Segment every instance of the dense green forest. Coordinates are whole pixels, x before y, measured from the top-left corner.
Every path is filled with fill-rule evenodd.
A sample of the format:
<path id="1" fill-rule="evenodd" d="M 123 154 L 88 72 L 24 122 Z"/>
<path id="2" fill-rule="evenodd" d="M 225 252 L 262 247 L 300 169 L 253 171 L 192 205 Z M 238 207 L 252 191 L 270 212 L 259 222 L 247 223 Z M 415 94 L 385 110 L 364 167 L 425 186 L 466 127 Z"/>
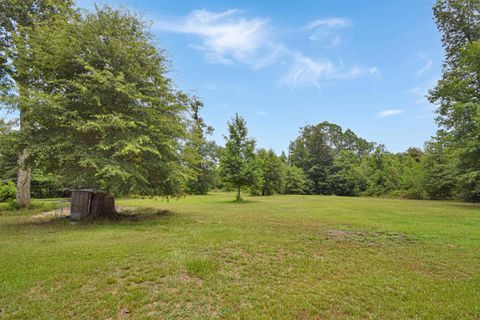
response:
<path id="1" fill-rule="evenodd" d="M 237 190 L 237 200 L 241 200 L 241 191 L 264 197 L 275 193 L 296 194 L 318 194 L 352 196 L 388 196 L 418 199 L 460 199 L 468 201 L 480 201 L 480 26 L 480 1 L 438 0 L 433 10 L 445 52 L 442 78 L 429 93 L 428 99 L 437 106 L 438 133 L 421 148 L 412 148 L 400 153 L 390 153 L 384 145 L 363 139 L 350 130 L 328 122 L 308 125 L 299 129 L 298 137 L 292 137 L 287 153 L 277 154 L 272 150 L 258 149 L 254 138 L 249 137 L 246 120 L 236 114 L 228 124 L 228 132 L 224 146 L 218 145 L 209 138 L 214 129 L 201 117 L 203 105 L 200 97 L 191 96 L 176 87 L 170 78 L 171 66 L 164 51 L 159 49 L 147 23 L 138 16 L 122 9 L 99 7 L 93 12 L 80 11 L 71 0 L 0 0 L 0 105 L 9 115 L 0 122 L 0 201 L 15 198 L 20 206 L 28 205 L 30 197 L 50 197 L 65 196 L 73 188 L 92 188 L 104 190 L 115 195 L 152 195 L 175 196 L 185 194 L 206 194 L 209 190 Z"/>

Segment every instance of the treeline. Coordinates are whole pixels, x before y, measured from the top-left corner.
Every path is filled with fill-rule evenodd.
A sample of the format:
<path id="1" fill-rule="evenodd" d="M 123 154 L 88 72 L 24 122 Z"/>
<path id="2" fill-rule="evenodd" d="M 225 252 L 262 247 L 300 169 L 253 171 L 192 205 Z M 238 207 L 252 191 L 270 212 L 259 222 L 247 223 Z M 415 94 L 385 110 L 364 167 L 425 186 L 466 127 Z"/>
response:
<path id="1" fill-rule="evenodd" d="M 298 137 L 290 143 L 287 155 L 283 152 L 278 156 L 273 150 L 255 149 L 255 139 L 248 138 L 245 120 L 239 116 L 232 119 L 226 147 L 219 146 L 213 141 L 207 140 L 213 129 L 207 126 L 199 115 L 199 111 L 203 104 L 196 97 L 192 104 L 192 117 L 188 127 L 189 134 L 182 152 L 184 171 L 186 179 L 181 193 L 192 194 L 205 194 L 213 190 L 237 190 L 238 186 L 243 190 L 252 194 L 265 196 L 275 194 L 312 194 L 350 196 L 388 196 L 415 199 L 468 199 L 463 192 L 460 175 L 456 173 L 456 157 L 443 143 L 433 140 L 427 143 L 424 149 L 411 148 L 401 153 L 389 153 L 385 147 L 358 137 L 355 133 L 348 129 L 344 131 L 340 126 L 326 122 L 302 128 Z M 67 195 L 71 185 L 63 184 L 61 178 L 42 170 L 40 166 L 34 166 L 33 174 L 32 193 L 33 197 L 51 197 Z M 2 152 L 0 156 L 1 178 L 12 196 L 12 184 L 6 181 L 16 180 L 16 154 Z M 2 150 L 9 150 L 6 146 Z"/>
<path id="2" fill-rule="evenodd" d="M 461 199 L 470 200 L 463 190 L 462 180 L 457 172 L 456 154 L 445 148 L 444 144 L 434 139 L 425 144 L 424 149 L 410 148 L 406 152 L 396 153 L 388 152 L 384 146 L 362 139 L 349 129 L 343 131 L 340 126 L 326 122 L 302 128 L 298 137 L 290 143 L 287 156 L 283 151 L 279 156 L 273 150 L 259 149 L 255 150 L 255 140 L 247 136 L 246 121 L 237 114 L 229 124 L 229 133 L 225 148 L 215 146 L 207 158 L 211 159 L 208 170 L 202 171 L 209 177 L 200 181 L 208 182 L 200 188 L 189 188 L 188 193 L 202 194 L 211 189 L 236 190 L 243 190 L 253 195 L 292 194 L 312 194 L 350 196 L 384 196 L 414 199 Z M 214 145 L 212 141 L 207 144 Z"/>

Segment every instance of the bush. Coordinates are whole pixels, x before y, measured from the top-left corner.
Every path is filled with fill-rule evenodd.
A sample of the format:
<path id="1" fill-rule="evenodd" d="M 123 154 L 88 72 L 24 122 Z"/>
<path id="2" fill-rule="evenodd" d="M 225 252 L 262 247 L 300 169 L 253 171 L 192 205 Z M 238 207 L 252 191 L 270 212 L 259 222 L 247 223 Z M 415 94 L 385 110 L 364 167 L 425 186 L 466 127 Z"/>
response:
<path id="1" fill-rule="evenodd" d="M 11 200 L 16 198 L 16 187 L 14 183 L 10 180 L 6 180 L 8 181 L 0 182 L 0 202 Z"/>

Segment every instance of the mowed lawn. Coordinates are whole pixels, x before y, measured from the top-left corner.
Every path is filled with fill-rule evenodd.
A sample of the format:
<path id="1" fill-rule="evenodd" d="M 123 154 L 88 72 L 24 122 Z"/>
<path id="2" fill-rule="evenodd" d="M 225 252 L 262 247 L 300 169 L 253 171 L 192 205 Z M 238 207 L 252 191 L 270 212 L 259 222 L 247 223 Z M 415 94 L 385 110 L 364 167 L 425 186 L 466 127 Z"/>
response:
<path id="1" fill-rule="evenodd" d="M 0 209 L 0 319 L 338 319 L 480 319 L 480 206 L 455 202 L 418 201 L 320 196 L 292 196 L 246 197 L 246 203 L 232 203 L 233 194 L 218 193 L 205 196 L 190 196 L 179 200 L 143 199 L 120 199 L 117 204 L 124 207 L 136 207 L 138 216 L 114 222 L 72 223 L 62 219 L 32 217 L 39 209 L 19 214 Z M 169 210 L 167 214 L 162 211 L 142 208 Z"/>

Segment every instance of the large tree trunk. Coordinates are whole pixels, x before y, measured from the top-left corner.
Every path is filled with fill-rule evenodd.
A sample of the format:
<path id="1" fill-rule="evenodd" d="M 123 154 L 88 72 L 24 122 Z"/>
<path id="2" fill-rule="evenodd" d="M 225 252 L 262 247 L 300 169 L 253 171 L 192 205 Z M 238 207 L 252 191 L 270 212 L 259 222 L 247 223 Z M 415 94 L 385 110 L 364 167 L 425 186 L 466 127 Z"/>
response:
<path id="1" fill-rule="evenodd" d="M 29 163 L 29 154 L 28 145 L 26 141 L 28 137 L 29 125 L 30 127 L 28 116 L 28 109 L 21 101 L 20 106 L 20 148 L 18 160 L 18 167 L 17 186 L 16 199 L 17 203 L 21 208 L 29 205 L 31 199 L 30 188 L 32 176 L 31 167 Z M 22 84 L 22 81 L 18 81 L 20 84 L 20 100 L 26 99 L 27 92 Z"/>
<path id="2" fill-rule="evenodd" d="M 16 199 L 17 203 L 20 207 L 24 207 L 29 205 L 31 198 L 30 192 L 30 188 L 32 176 L 31 167 L 27 164 L 28 154 L 28 148 L 24 148 L 19 152 L 18 165 L 18 169 Z"/>

